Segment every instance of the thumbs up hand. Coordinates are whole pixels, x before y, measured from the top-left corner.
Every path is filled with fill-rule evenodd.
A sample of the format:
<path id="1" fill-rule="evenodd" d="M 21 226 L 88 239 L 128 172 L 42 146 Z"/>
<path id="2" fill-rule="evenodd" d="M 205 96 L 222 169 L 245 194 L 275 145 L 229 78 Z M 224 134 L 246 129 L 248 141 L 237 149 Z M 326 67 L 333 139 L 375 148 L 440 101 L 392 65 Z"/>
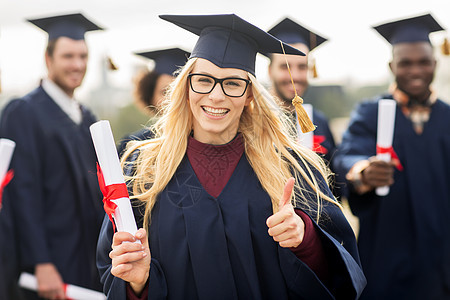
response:
<path id="1" fill-rule="evenodd" d="M 282 248 L 295 247 L 300 245 L 303 240 L 305 228 L 303 221 L 295 212 L 290 200 L 294 185 L 295 179 L 291 177 L 288 180 L 284 188 L 283 194 L 279 202 L 279 210 L 267 219 L 266 223 L 269 229 L 268 231 L 269 235 L 273 237 L 274 241 L 278 242 Z"/>

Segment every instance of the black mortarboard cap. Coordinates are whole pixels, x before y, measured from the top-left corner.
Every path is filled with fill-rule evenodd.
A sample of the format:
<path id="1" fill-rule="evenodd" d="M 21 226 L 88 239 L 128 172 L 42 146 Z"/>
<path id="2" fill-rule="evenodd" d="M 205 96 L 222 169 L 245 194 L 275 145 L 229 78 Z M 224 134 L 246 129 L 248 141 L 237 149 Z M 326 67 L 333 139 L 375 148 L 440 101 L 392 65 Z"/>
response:
<path id="1" fill-rule="evenodd" d="M 393 45 L 404 42 L 409 43 L 416 42 L 425 41 L 430 43 L 429 34 L 432 32 L 444 30 L 430 14 L 426 14 L 420 16 L 399 20 L 372 27 L 381 35 L 391 44 Z"/>
<path id="2" fill-rule="evenodd" d="M 26 20 L 47 32 L 49 36 L 48 39 L 53 40 L 59 37 L 67 37 L 76 40 L 83 40 L 85 32 L 90 31 L 103 29 L 95 24 L 79 13 L 74 13 L 76 14 L 71 14 L 54 16 L 42 18 L 34 19 L 30 19 Z"/>
<path id="3" fill-rule="evenodd" d="M 160 74 L 167 74 L 172 75 L 180 67 L 185 65 L 190 54 L 190 52 L 183 50 L 179 48 L 167 48 L 169 49 L 164 49 L 152 51 L 135 53 L 136 54 L 155 61 L 154 71 Z"/>
<path id="4" fill-rule="evenodd" d="M 328 40 L 327 39 L 288 18 L 285 18 L 267 32 L 271 34 L 286 43 L 290 44 L 301 43 L 307 46 L 310 51 L 324 42 Z"/>
<path id="5" fill-rule="evenodd" d="M 274 37 L 266 32 L 242 19 L 234 14 L 223 14 L 219 15 L 160 15 L 161 18 L 200 36 L 191 54 L 190 58 L 197 57 L 207 59 L 216 65 L 222 68 L 238 68 L 249 72 L 255 76 L 255 62 L 257 53 L 283 53 L 283 51 L 280 40 Z M 286 54 L 291 54 L 304 55 L 304 53 L 284 43 L 283 46 Z"/>

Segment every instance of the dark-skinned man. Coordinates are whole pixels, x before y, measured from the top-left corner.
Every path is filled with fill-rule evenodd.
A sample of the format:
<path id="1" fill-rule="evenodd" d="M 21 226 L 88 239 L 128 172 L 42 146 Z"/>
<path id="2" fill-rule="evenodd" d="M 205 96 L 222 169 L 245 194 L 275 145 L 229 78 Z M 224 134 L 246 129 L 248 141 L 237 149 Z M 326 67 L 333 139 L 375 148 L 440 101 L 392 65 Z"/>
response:
<path id="1" fill-rule="evenodd" d="M 349 204 L 354 214 L 360 218 L 360 228 L 358 242 L 363 268 L 369 282 L 361 299 L 450 299 L 450 132 L 450 106 L 439 99 L 431 87 L 436 68 L 436 62 L 429 36 L 431 32 L 444 30 L 431 15 L 420 16 L 387 23 L 373 28 L 392 45 L 392 59 L 389 65 L 395 80 L 390 92 L 360 104 L 352 114 L 351 120 L 335 160 L 336 166 L 345 174 L 349 184 Z M 397 157 L 386 163 L 376 158 L 377 121 L 378 101 L 383 98 L 395 99 L 397 105 L 396 110 L 393 149 Z M 382 186 L 391 186 L 387 196 L 376 196 L 375 189 Z"/>

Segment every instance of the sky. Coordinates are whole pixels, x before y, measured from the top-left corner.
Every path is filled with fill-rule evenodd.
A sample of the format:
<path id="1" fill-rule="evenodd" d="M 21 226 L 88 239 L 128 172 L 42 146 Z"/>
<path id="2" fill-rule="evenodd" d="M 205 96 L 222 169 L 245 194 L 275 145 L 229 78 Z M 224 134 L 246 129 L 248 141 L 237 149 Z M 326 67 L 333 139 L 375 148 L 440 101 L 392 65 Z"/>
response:
<path id="1" fill-rule="evenodd" d="M 101 85 L 103 76 L 114 86 L 120 88 L 129 88 L 137 68 L 149 65 L 148 61 L 133 54 L 135 52 L 172 47 L 180 47 L 190 51 L 196 42 L 197 36 L 159 18 L 158 14 L 207 14 L 234 13 L 266 31 L 287 16 L 330 40 L 311 52 L 316 60 L 319 76 L 318 83 L 325 83 L 367 85 L 383 83 L 390 78 L 388 64 L 391 54 L 391 49 L 388 43 L 371 28 L 375 25 L 402 18 L 431 13 L 444 28 L 450 29 L 450 0 L 430 0 L 426 1 L 412 0 L 379 0 L 375 1 L 357 0 L 317 0 L 313 1 L 295 0 L 282 1 L 264 0 L 226 0 L 222 1 L 210 0 L 126 0 L 0 0 L 0 69 L 3 94 L 21 96 L 33 88 L 46 73 L 44 58 L 44 52 L 47 40 L 46 33 L 24 20 L 35 18 L 67 13 L 81 12 L 107 30 L 88 33 L 86 37 L 90 52 L 88 70 L 83 86 L 77 90 L 77 97 L 81 99 L 88 97 L 89 91 Z M 257 56 L 256 75 L 262 81 L 267 80 L 267 59 L 262 56 Z M 119 69 L 113 72 L 101 73 L 105 56 L 110 56 Z M 450 31 L 431 34 L 430 38 L 435 45 L 440 45 L 445 37 L 450 38 Z M 446 57 L 440 65 L 441 69 L 450 69 L 450 61 Z"/>

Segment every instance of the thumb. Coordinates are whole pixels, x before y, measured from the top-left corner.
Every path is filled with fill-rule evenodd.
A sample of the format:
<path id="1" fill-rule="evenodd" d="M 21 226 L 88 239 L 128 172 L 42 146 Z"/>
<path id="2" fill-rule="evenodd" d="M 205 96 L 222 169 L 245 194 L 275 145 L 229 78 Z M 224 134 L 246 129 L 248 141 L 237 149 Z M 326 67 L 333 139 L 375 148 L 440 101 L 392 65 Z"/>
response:
<path id="1" fill-rule="evenodd" d="M 141 244 L 145 246 L 147 244 L 148 244 L 147 232 L 146 231 L 144 228 L 140 228 L 136 233 L 135 235 L 137 239 L 141 242 Z"/>
<path id="2" fill-rule="evenodd" d="M 287 180 L 287 181 L 284 188 L 283 194 L 279 202 L 279 210 L 284 206 L 290 203 L 292 193 L 295 182 L 295 179 L 292 177 Z"/>

